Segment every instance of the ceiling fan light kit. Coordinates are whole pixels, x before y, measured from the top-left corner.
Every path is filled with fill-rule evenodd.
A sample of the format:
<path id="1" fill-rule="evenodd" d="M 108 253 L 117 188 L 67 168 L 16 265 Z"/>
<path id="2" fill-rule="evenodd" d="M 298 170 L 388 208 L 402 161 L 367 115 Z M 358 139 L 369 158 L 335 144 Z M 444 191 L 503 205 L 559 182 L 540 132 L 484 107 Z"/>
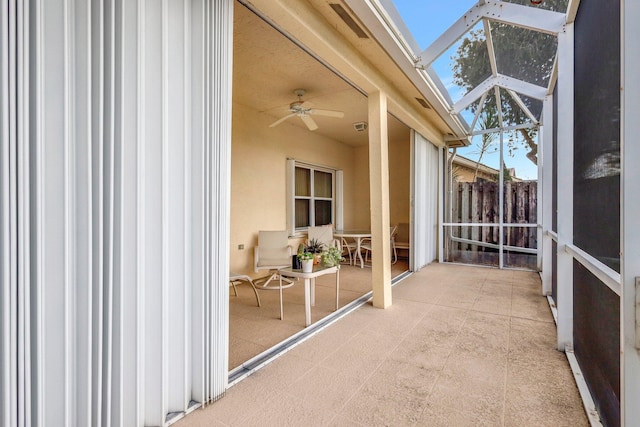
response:
<path id="1" fill-rule="evenodd" d="M 293 92 L 298 98 L 298 100 L 293 102 L 289 105 L 289 114 L 270 124 L 269 127 L 274 127 L 294 116 L 298 116 L 311 132 L 319 128 L 316 123 L 312 118 L 311 115 L 339 118 L 344 118 L 344 113 L 340 111 L 311 108 L 302 98 L 306 92 L 304 89 L 297 89 Z"/>

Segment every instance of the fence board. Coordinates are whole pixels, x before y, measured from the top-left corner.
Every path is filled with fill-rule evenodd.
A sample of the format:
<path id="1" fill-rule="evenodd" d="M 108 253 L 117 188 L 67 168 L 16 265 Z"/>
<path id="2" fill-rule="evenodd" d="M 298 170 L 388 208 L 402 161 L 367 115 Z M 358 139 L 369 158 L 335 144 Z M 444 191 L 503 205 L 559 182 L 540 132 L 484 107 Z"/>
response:
<path id="1" fill-rule="evenodd" d="M 499 222 L 499 183 L 487 182 L 477 183 L 457 183 L 452 192 L 452 222 L 469 222 L 481 224 Z M 504 186 L 504 223 L 535 224 L 537 220 L 537 182 L 506 182 Z M 505 227 L 504 245 L 528 248 L 537 248 L 537 228 L 513 227 Z M 479 226 L 477 227 L 454 227 L 453 233 L 458 236 L 487 243 L 497 244 L 499 240 L 499 226 Z M 495 251 L 495 249 L 474 245 L 452 243 L 453 247 L 461 250 L 486 251 Z"/>

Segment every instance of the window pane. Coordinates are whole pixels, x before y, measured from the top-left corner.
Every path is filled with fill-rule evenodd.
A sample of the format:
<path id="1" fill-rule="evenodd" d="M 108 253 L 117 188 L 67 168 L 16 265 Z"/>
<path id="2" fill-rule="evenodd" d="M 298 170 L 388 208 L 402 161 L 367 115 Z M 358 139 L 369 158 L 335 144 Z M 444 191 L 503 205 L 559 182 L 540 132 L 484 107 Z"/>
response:
<path id="1" fill-rule="evenodd" d="M 295 199 L 295 227 L 298 228 L 302 227 L 306 227 L 310 225 L 309 215 L 310 211 L 309 207 L 310 201 L 302 199 L 303 200 Z"/>
<path id="2" fill-rule="evenodd" d="M 314 176 L 314 197 L 321 197 L 332 198 L 332 174 L 330 173 L 315 171 Z"/>
<path id="3" fill-rule="evenodd" d="M 330 224 L 332 223 L 332 202 L 323 200 L 315 200 L 315 225 L 320 226 Z"/>
<path id="4" fill-rule="evenodd" d="M 296 167 L 295 170 L 295 196 L 304 196 L 308 197 L 311 196 L 310 191 L 310 170 L 308 169 Z"/>

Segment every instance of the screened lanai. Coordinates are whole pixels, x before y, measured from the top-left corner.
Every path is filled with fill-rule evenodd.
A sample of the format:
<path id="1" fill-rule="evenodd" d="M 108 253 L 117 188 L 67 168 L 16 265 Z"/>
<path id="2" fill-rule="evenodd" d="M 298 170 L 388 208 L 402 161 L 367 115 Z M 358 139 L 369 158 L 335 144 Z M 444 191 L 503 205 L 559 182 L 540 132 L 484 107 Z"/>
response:
<path id="1" fill-rule="evenodd" d="M 394 0 L 386 9 L 412 51 L 416 67 L 441 79 L 449 112 L 467 126 L 467 138 L 449 135 L 444 195 L 445 200 L 442 227 L 441 261 L 538 270 L 542 276 L 542 295 L 546 295 L 558 327 L 558 350 L 564 352 L 572 366 L 592 425 L 629 425 L 638 397 L 638 355 L 633 305 L 634 277 L 624 274 L 623 246 L 628 232 L 636 228 L 624 222 L 624 214 L 634 203 L 625 203 L 623 166 L 624 80 L 624 32 L 625 12 L 638 7 L 615 1 L 530 0 L 459 2 L 455 5 L 425 2 L 418 7 L 408 0 Z M 457 7 L 464 8 L 436 35 L 425 29 L 429 15 Z"/>
<path id="2" fill-rule="evenodd" d="M 538 269 L 538 244 L 541 238 L 538 227 L 539 203 L 539 149 L 543 119 L 543 102 L 555 84 L 558 33 L 563 31 L 568 0 L 550 1 L 534 4 L 529 1 L 503 2 L 462 2 L 455 7 L 466 8 L 459 16 L 449 13 L 455 20 L 439 34 L 424 30 L 411 2 L 394 1 L 398 13 L 396 20 L 415 52 L 415 65 L 435 75 L 443 82 L 448 110 L 466 125 L 467 137 L 449 137 L 445 185 L 446 199 L 443 228 L 443 260 L 447 261 L 515 268 Z M 481 168 L 490 168 L 493 173 L 483 175 L 478 173 Z M 427 2 L 421 7 L 426 11 L 437 4 Z M 413 32 L 402 22 L 405 17 Z"/>
<path id="3" fill-rule="evenodd" d="M 349 418 L 355 425 L 371 425 L 365 416 L 378 410 L 379 401 L 395 399 L 418 426 L 414 403 L 401 392 L 410 383 L 420 392 L 420 404 L 430 406 L 419 379 L 428 355 L 440 344 L 454 349 L 443 354 L 445 362 L 455 361 L 457 347 L 482 357 L 499 327 L 506 339 L 499 345 L 504 369 L 497 374 L 468 363 L 431 366 L 440 378 L 466 370 L 500 382 L 502 407 L 524 396 L 536 401 L 537 412 L 518 414 L 524 422 L 510 424 L 500 413 L 492 425 L 545 425 L 535 417 L 550 404 L 562 410 L 561 387 L 578 388 L 591 425 L 636 426 L 640 417 L 640 168 L 640 78 L 640 2 L 633 0 L 416 1 L 412 0 L 73 0 L 6 1 L 0 12 L 0 409 L 0 425 L 169 425 L 199 408 L 225 406 L 225 394 L 243 379 L 230 380 L 230 271 L 253 274 L 251 251 L 258 230 L 282 230 L 287 225 L 287 164 L 328 167 L 344 178 L 345 225 L 369 227 L 373 257 L 365 288 L 372 298 L 334 316 L 302 339 L 311 341 L 345 319 L 362 326 L 341 359 L 330 359 L 332 370 L 352 361 L 353 372 L 328 377 L 339 391 L 362 388 L 352 401 L 368 409 Z M 412 288 L 392 282 L 390 223 L 409 223 L 405 249 Z M 316 131 L 297 118 L 280 122 L 295 106 L 298 88 L 320 109 L 344 112 L 345 120 L 318 118 Z M 244 7 L 295 46 L 241 37 L 235 19 L 246 18 L 244 37 L 260 28 L 237 8 Z M 410 342 L 397 340 L 428 311 L 437 322 L 460 321 L 452 329 L 421 332 Z M 271 398 L 299 408 L 288 396 L 246 385 L 252 396 L 241 403 L 270 410 Z M 540 346 L 567 374 L 540 381 Z M 380 371 L 379 350 L 399 351 L 408 357 Z M 525 325 L 539 323 L 542 311 L 547 317 L 544 341 Z M 442 421 L 447 426 L 463 400 L 452 398 Z M 467 378 L 453 384 L 449 387 L 459 394 L 473 394 Z M 331 340 L 309 355 L 315 358 L 339 347 Z M 281 370 L 298 375 L 310 369 L 295 361 Z M 529 393 L 524 382 L 550 392 L 545 399 Z M 259 311 L 258 299 L 251 293 L 242 310 Z M 390 138 L 396 124 L 402 131 L 401 145 Z M 403 424 L 391 410 L 383 424 Z M 392 170 L 404 182 L 394 194 Z M 490 323 L 476 303 L 493 310 Z M 234 53 L 234 41 L 253 46 Z M 334 313 L 333 288 L 325 310 Z M 402 380 L 385 389 L 389 376 Z M 323 383 L 308 384 L 313 396 Z M 278 62 L 270 70 L 260 58 Z M 319 407 L 323 415 L 334 394 Z M 281 300 L 271 293 L 272 308 Z M 478 402 L 488 401 L 483 388 Z M 287 327 L 275 314 L 273 323 Z M 470 416 L 486 410 L 475 406 Z"/>

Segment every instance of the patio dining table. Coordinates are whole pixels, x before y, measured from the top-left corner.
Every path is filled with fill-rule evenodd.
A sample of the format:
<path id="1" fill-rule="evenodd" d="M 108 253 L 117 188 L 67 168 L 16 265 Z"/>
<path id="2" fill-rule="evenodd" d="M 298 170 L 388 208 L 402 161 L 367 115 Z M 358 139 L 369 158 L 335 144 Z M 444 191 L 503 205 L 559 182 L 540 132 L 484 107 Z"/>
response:
<path id="1" fill-rule="evenodd" d="M 337 230 L 333 233 L 335 237 L 344 238 L 351 238 L 355 240 L 356 246 L 356 256 L 360 261 L 360 267 L 364 269 L 364 261 L 361 254 L 361 245 L 362 241 L 366 238 L 371 238 L 371 231 L 369 230 L 355 229 L 357 230 L 350 230 Z"/>

